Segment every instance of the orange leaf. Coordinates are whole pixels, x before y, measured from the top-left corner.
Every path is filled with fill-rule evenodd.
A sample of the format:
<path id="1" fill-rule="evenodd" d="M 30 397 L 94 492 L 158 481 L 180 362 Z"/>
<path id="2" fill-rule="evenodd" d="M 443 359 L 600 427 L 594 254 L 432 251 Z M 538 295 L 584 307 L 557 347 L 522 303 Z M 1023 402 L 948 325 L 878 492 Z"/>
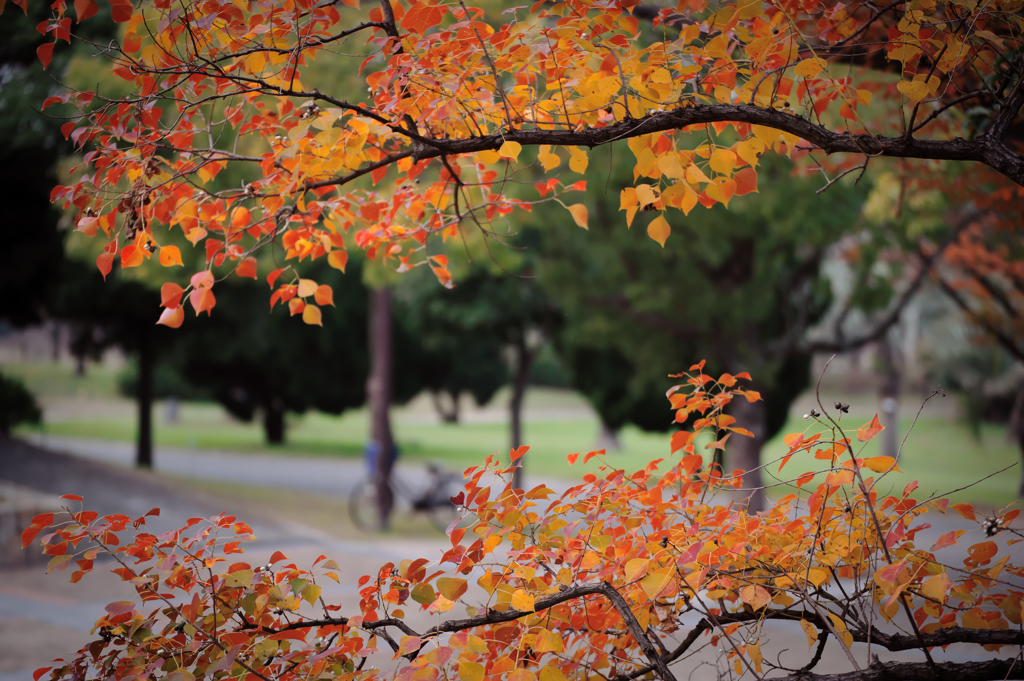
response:
<path id="1" fill-rule="evenodd" d="M 166 308 L 174 308 L 179 307 L 183 290 L 180 286 L 172 282 L 165 282 L 161 288 L 161 305 Z"/>
<path id="2" fill-rule="evenodd" d="M 671 227 L 661 214 L 648 225 L 647 231 L 649 236 L 663 247 L 668 238 L 671 233 Z"/>
<path id="3" fill-rule="evenodd" d="M 159 260 L 160 264 L 165 267 L 175 266 L 173 265 L 183 266 L 183 263 L 180 252 L 177 246 L 171 245 L 160 247 Z"/>
<path id="4" fill-rule="evenodd" d="M 306 305 L 303 310 L 302 315 L 303 322 L 309 325 L 315 325 L 322 326 L 320 309 L 314 305 Z"/>
<path id="5" fill-rule="evenodd" d="M 735 174 L 733 178 L 737 185 L 735 195 L 740 196 L 750 193 L 758 193 L 757 180 L 757 172 L 752 168 L 748 167 L 740 170 Z"/>
<path id="6" fill-rule="evenodd" d="M 343 250 L 332 250 L 328 256 L 328 261 L 329 265 L 344 272 L 345 270 L 348 259 L 348 253 Z"/>
<path id="7" fill-rule="evenodd" d="M 247 257 L 241 261 L 235 270 L 235 274 L 242 277 L 257 279 L 257 263 L 255 257 Z"/>
<path id="8" fill-rule="evenodd" d="M 231 221 L 231 227 L 235 230 L 240 230 L 248 227 L 251 222 L 251 214 L 248 208 L 242 206 L 235 209 L 232 214 Z"/>
<path id="9" fill-rule="evenodd" d="M 874 472 L 880 473 L 884 473 L 892 470 L 898 472 L 903 472 L 897 467 L 894 457 L 884 456 L 866 458 L 863 462 L 863 466 Z"/>
<path id="10" fill-rule="evenodd" d="M 693 434 L 687 431 L 679 431 L 672 433 L 670 444 L 671 453 L 674 453 L 687 445 L 693 439 Z"/>
<path id="11" fill-rule="evenodd" d="M 183 324 L 184 316 L 183 307 L 178 306 L 174 307 L 168 307 L 163 310 L 160 317 L 157 322 L 158 325 L 164 325 L 173 328 L 178 328 Z"/>
<path id="12" fill-rule="evenodd" d="M 314 299 L 318 305 L 329 305 L 334 306 L 333 299 L 333 293 L 332 288 L 328 285 L 320 285 L 314 293 Z"/>
<path id="13" fill-rule="evenodd" d="M 860 427 L 857 432 L 857 437 L 859 441 L 864 442 L 870 441 L 872 439 L 885 428 L 880 424 L 876 413 L 871 422 Z"/>
<path id="14" fill-rule="evenodd" d="M 142 264 L 144 257 L 143 249 L 134 245 L 130 245 L 123 248 L 121 252 L 121 268 L 127 268 L 136 267 Z"/>
<path id="15" fill-rule="evenodd" d="M 584 204 L 577 203 L 567 207 L 571 214 L 576 224 L 583 229 L 588 229 L 588 210 Z"/>
<path id="16" fill-rule="evenodd" d="M 566 458 L 570 465 L 574 465 L 580 455 L 580 453 L 574 453 L 568 454 Z"/>
<path id="17" fill-rule="evenodd" d="M 976 519 L 974 507 L 970 504 L 962 503 L 959 503 L 949 506 L 967 520 L 976 521 Z"/>

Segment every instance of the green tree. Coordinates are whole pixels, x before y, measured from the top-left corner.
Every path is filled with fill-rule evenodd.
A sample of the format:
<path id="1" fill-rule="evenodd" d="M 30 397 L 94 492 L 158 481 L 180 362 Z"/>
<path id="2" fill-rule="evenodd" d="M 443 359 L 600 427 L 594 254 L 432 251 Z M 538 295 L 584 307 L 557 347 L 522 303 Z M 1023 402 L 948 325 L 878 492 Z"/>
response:
<path id="1" fill-rule="evenodd" d="M 590 233 L 569 228 L 543 230 L 541 281 L 566 314 L 566 328 L 559 347 L 575 386 L 588 397 L 607 425 L 614 427 L 631 421 L 646 429 L 665 430 L 672 426 L 671 417 L 656 417 L 648 399 L 664 392 L 669 373 L 686 363 L 686 357 L 706 357 L 713 372 L 752 373 L 763 402 L 734 401 L 731 413 L 754 437 L 733 437 L 726 443 L 729 466 L 750 471 L 744 486 L 760 488 L 759 457 L 761 446 L 784 425 L 792 401 L 808 386 L 811 348 L 805 341 L 806 332 L 827 310 L 833 296 L 821 266 L 828 249 L 857 223 L 863 193 L 856 189 L 819 196 L 814 183 L 793 176 L 788 163 L 762 163 L 759 174 L 763 181 L 760 195 L 733 198 L 728 208 L 718 207 L 673 220 L 673 235 L 661 248 L 645 234 L 646 213 L 638 212 L 631 231 L 620 229 L 619 191 L 632 184 L 631 163 L 615 163 L 608 152 L 595 165 L 609 170 L 606 178 L 591 177 L 586 202 L 590 207 Z M 554 221 L 563 215 L 540 210 L 538 221 Z M 750 503 L 763 508 L 762 491 Z"/>

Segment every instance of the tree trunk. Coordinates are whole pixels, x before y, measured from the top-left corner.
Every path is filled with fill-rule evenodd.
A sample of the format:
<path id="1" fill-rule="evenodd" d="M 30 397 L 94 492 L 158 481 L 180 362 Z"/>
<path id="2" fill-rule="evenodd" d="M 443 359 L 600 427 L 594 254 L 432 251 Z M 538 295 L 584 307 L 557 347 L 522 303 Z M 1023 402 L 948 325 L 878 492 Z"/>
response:
<path id="1" fill-rule="evenodd" d="M 390 483 L 394 459 L 393 453 L 394 445 L 389 413 L 392 388 L 392 342 L 391 289 L 387 287 L 370 291 L 369 339 L 371 358 L 371 365 L 367 388 L 367 395 L 371 418 L 370 447 L 376 451 L 375 464 L 378 510 L 381 529 L 387 529 L 394 501 Z"/>
<path id="2" fill-rule="evenodd" d="M 451 401 L 451 409 L 445 407 L 443 398 L 445 391 L 439 390 L 437 391 L 431 391 L 431 397 L 436 412 L 443 423 L 458 423 L 460 414 L 459 403 L 459 395 L 448 393 Z"/>
<path id="3" fill-rule="evenodd" d="M 1009 423 L 1009 429 L 1017 442 L 1021 453 L 1022 462 L 1024 462 L 1024 386 L 1021 386 L 1013 407 Z M 1019 497 L 1024 499 L 1024 472 L 1022 472 L 1021 482 L 1019 489 Z"/>
<path id="4" fill-rule="evenodd" d="M 897 356 L 897 349 L 886 334 L 878 343 L 877 354 L 880 370 L 882 377 L 880 411 L 880 419 L 885 429 L 881 435 L 882 455 L 895 458 L 898 450 L 898 436 L 899 432 L 898 415 L 898 399 L 901 387 L 901 375 L 898 367 Z"/>
<path id="5" fill-rule="evenodd" d="M 622 447 L 618 435 L 618 431 L 611 428 L 602 421 L 599 427 L 599 433 L 595 445 L 595 449 L 603 449 L 607 451 L 621 451 Z"/>
<path id="6" fill-rule="evenodd" d="M 152 331 L 146 328 L 140 332 L 139 342 L 137 403 L 138 407 L 138 432 L 136 462 L 137 467 L 149 469 L 153 467 L 152 437 L 152 414 L 154 373 L 156 360 L 156 350 Z"/>
<path id="7" fill-rule="evenodd" d="M 285 424 L 285 411 L 284 406 L 281 400 L 277 398 L 272 398 L 270 402 L 263 407 L 263 423 L 266 443 L 274 445 L 283 444 L 285 440 L 286 429 Z"/>
<path id="8" fill-rule="evenodd" d="M 525 333 L 519 336 L 514 345 L 514 375 L 510 405 L 510 426 L 511 448 L 516 449 L 522 445 L 522 425 L 521 418 L 522 407 L 528 385 L 531 367 L 536 353 L 529 350 L 526 344 Z M 517 489 L 522 489 L 522 474 L 524 459 L 519 459 L 519 466 L 515 468 L 512 480 L 512 488 Z"/>
<path id="9" fill-rule="evenodd" d="M 735 397 L 727 410 L 736 420 L 736 426 L 742 427 L 753 433 L 753 437 L 744 436 L 733 433 L 727 443 L 727 458 L 732 470 L 741 469 L 748 472 L 744 474 L 742 482 L 742 497 L 749 499 L 748 512 L 755 513 L 766 509 L 766 497 L 762 484 L 762 478 L 760 468 L 760 453 L 765 441 L 766 423 L 766 410 L 764 401 L 749 402 L 743 397 Z"/>

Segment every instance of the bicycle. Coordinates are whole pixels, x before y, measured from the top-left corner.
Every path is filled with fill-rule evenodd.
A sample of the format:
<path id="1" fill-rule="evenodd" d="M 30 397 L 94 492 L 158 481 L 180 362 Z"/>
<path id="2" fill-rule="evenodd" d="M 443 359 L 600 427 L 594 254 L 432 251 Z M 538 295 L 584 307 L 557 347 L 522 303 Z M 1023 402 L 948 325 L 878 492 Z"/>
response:
<path id="1" fill-rule="evenodd" d="M 435 463 L 428 463 L 427 468 L 429 482 L 423 491 L 418 493 L 406 486 L 394 473 L 390 478 L 389 483 L 395 508 L 406 504 L 413 513 L 425 513 L 432 525 L 443 533 L 450 524 L 460 517 L 461 510 L 450 500 L 464 489 L 464 479 L 461 473 L 446 470 Z M 359 529 L 369 532 L 376 532 L 381 529 L 377 499 L 377 485 L 374 475 L 359 481 L 349 498 L 349 511 L 353 522 Z"/>

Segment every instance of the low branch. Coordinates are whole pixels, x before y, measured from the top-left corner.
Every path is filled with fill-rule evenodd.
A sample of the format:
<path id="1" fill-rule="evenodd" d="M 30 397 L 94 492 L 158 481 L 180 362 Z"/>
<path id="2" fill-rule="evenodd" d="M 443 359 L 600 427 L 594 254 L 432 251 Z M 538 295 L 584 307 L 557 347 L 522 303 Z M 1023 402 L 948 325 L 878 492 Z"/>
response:
<path id="1" fill-rule="evenodd" d="M 772 681 L 994 681 L 998 679 L 1024 679 L 1024 665 L 1013 658 L 1002 660 L 991 660 L 962 663 L 948 662 L 938 662 L 933 666 L 924 662 L 916 663 L 898 662 L 876 663 L 866 669 L 847 673 L 823 675 L 806 673 L 800 673 L 789 676 L 773 678 Z"/>

